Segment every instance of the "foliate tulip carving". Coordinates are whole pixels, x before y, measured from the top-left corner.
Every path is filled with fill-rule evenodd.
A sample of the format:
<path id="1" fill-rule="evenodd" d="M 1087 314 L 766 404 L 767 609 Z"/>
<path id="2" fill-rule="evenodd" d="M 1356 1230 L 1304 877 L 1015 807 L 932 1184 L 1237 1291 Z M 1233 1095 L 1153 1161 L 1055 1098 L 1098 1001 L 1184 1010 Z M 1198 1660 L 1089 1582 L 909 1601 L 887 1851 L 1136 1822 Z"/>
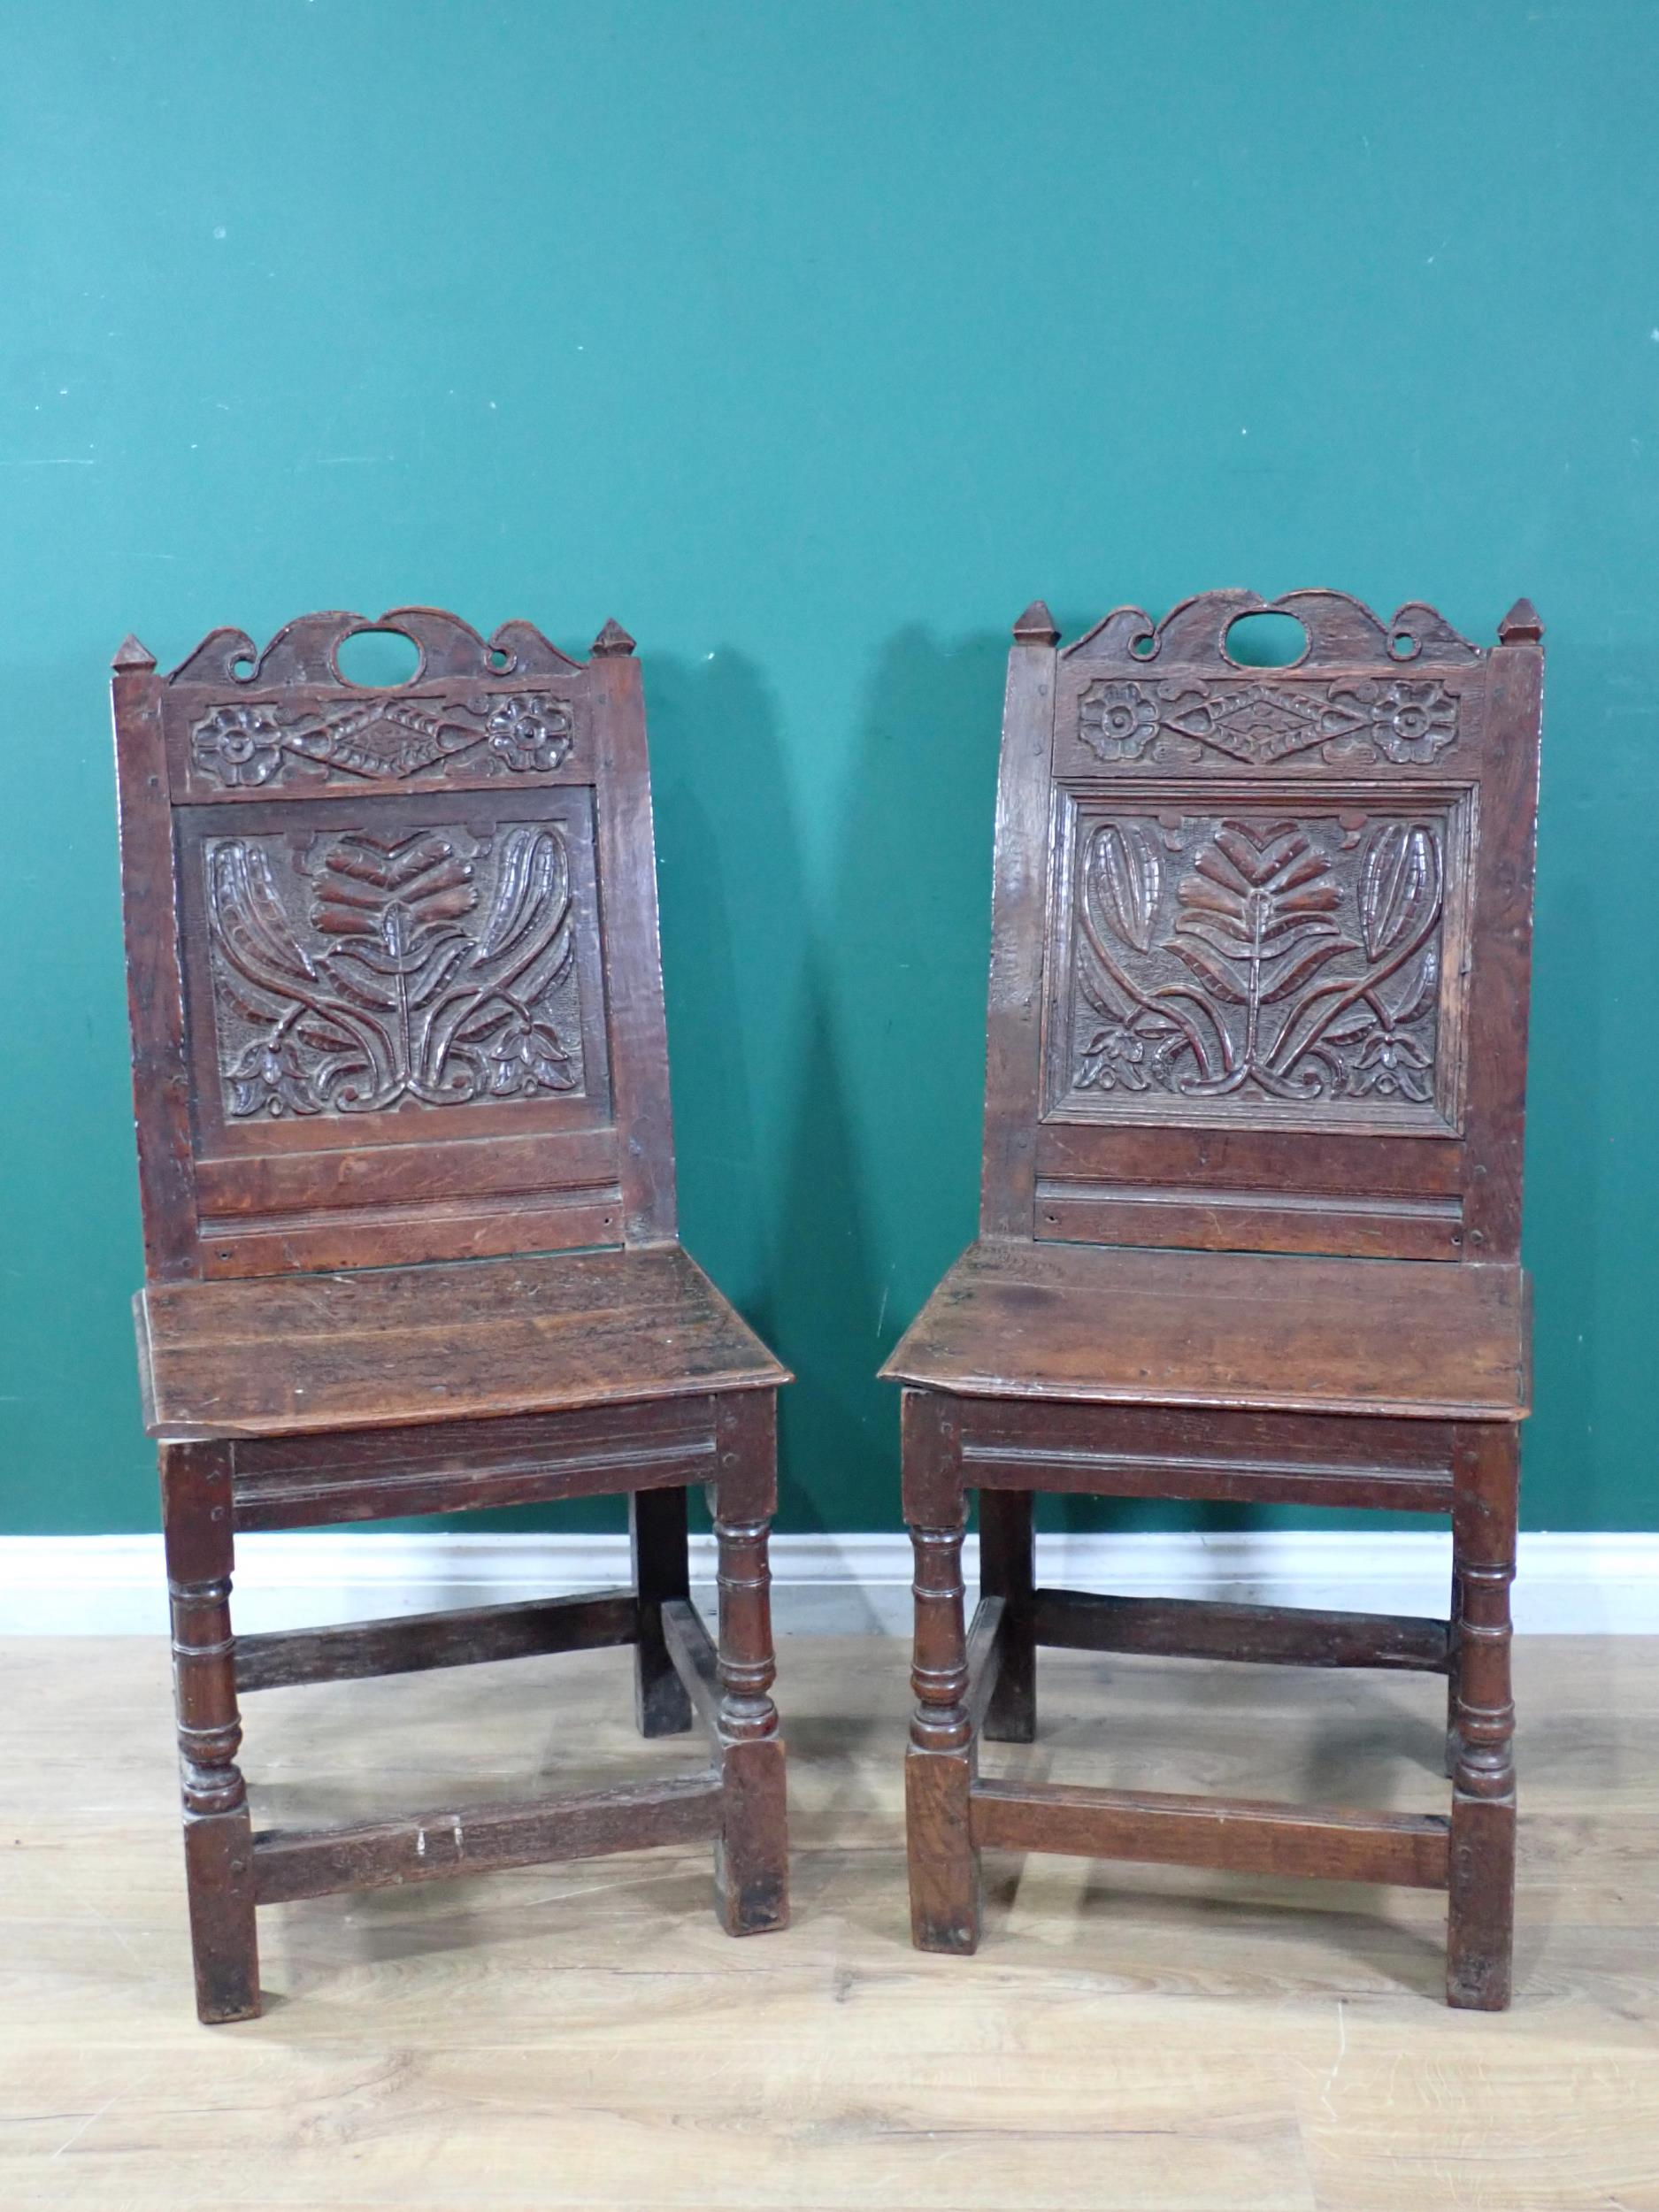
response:
<path id="1" fill-rule="evenodd" d="M 438 826 L 384 837 L 353 830 L 319 839 L 299 855 L 284 837 L 250 835 L 209 839 L 204 856 L 223 1107 L 227 1118 L 378 1112 L 409 1103 L 434 1106 L 580 1090 L 583 1069 L 570 863 L 562 830 L 544 823 L 506 827 L 482 840 L 458 827 Z"/>
<path id="2" fill-rule="evenodd" d="M 1130 1114 L 1187 1108 L 1213 1111 L 1210 1101 L 1314 1110 L 1314 1118 L 1397 1117 L 1419 1126 L 1437 1110 L 1448 817 L 1379 818 L 1335 811 L 1286 820 L 1263 810 L 1217 817 L 1169 813 L 1085 821 L 1079 843 L 1075 895 L 1071 1044 L 1066 1088 Z"/>

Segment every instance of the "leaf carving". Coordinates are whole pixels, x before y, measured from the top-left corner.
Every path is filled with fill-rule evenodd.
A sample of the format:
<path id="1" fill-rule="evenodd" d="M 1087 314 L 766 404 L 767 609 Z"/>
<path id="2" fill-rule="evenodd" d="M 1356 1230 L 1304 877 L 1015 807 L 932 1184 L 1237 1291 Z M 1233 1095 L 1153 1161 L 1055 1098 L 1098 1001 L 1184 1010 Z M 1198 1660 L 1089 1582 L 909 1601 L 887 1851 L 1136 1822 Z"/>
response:
<path id="1" fill-rule="evenodd" d="M 354 830 L 332 838 L 313 866 L 309 942 L 283 896 L 265 845 L 280 851 L 280 840 L 227 839 L 207 848 L 208 905 L 227 1110 L 234 1118 L 257 1114 L 383 1111 L 407 1100 L 428 1105 L 579 1088 L 583 1079 L 580 1022 L 572 997 L 575 954 L 569 857 L 560 828 L 547 823 L 504 830 L 494 868 L 492 902 L 481 928 L 465 926 L 480 904 L 477 858 L 464 831 L 435 828 L 388 840 Z M 302 883 L 297 862 L 284 881 Z"/>
<path id="2" fill-rule="evenodd" d="M 1079 1088 L 1217 1100 L 1247 1090 L 1268 1100 L 1392 1099 L 1419 1107 L 1433 1098 L 1440 957 L 1438 933 L 1446 895 L 1444 831 L 1431 819 L 1386 818 L 1366 829 L 1365 817 L 1321 810 L 1296 820 L 1246 809 L 1225 816 L 1115 817 L 1089 825 L 1077 888 L 1075 1083 Z M 1186 855 L 1169 897 L 1161 847 Z"/>
<path id="3" fill-rule="evenodd" d="M 1275 1004 L 1289 997 L 1335 957 L 1352 947 L 1335 932 L 1322 935 L 1260 991 L 1260 1002 L 1262 1005 Z"/>
<path id="4" fill-rule="evenodd" d="M 1222 960 L 1215 958 L 1202 941 L 1194 941 L 1189 933 L 1185 941 L 1179 936 L 1171 938 L 1169 949 L 1216 995 L 1226 1002 L 1240 1005 L 1248 1003 L 1248 993 Z"/>
<path id="5" fill-rule="evenodd" d="M 1367 850 L 1361 879 L 1359 906 L 1364 945 L 1369 958 L 1377 961 L 1393 950 L 1437 910 L 1441 895 L 1440 845 L 1433 831 L 1423 824 L 1387 823 L 1379 827 Z"/>
<path id="6" fill-rule="evenodd" d="M 1108 822 L 1098 831 L 1091 845 L 1086 895 L 1094 895 L 1107 927 L 1130 948 L 1143 953 L 1148 950 L 1162 887 L 1162 866 L 1153 839 L 1136 826 Z"/>

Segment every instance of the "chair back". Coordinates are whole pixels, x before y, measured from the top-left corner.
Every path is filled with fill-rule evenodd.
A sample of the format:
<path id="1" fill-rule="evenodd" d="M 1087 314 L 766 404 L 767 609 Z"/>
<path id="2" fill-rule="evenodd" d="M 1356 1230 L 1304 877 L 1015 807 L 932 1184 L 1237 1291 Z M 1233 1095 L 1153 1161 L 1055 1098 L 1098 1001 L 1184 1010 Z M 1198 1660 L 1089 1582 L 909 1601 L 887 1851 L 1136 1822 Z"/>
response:
<path id="1" fill-rule="evenodd" d="M 1269 603 L 1245 591 L 1215 591 L 1187 600 L 1156 624 L 1138 608 L 1117 611 L 1065 649 L 1041 603 L 1017 625 L 1008 683 L 999 793 L 982 1214 L 985 1235 L 1126 1245 L 1465 1261 L 1515 1260 L 1518 1251 L 1541 674 L 1541 626 L 1528 603 L 1517 603 L 1491 650 L 1471 644 L 1426 605 L 1407 604 L 1388 622 L 1344 594 L 1304 590 Z M 1240 657 L 1244 617 L 1289 616 L 1306 641 L 1287 665 L 1254 666 Z"/>
<path id="2" fill-rule="evenodd" d="M 565 656 L 527 623 L 506 623 L 488 641 L 453 614 L 408 607 L 378 618 L 319 612 L 288 624 L 262 651 L 240 630 L 216 630 L 168 676 L 132 638 L 116 657 L 113 685 L 136 1118 L 149 1279 L 243 1277 L 672 1240 L 674 1182 L 643 701 L 632 640 L 609 623 L 585 664 Z M 399 632 L 417 649 L 416 672 L 402 685 L 364 687 L 341 674 L 339 649 L 367 631 Z"/>

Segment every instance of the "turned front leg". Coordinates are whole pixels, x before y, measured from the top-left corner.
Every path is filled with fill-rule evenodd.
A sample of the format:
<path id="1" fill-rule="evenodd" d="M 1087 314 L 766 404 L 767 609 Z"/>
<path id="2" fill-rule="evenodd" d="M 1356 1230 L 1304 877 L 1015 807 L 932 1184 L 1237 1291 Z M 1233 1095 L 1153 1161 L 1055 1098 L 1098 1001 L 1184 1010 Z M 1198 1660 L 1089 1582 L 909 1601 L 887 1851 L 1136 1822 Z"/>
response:
<path id="1" fill-rule="evenodd" d="M 1459 1750 L 1456 1715 L 1460 1680 L 1460 1653 L 1459 1638 L 1463 1601 L 1461 1578 L 1455 1566 L 1451 1578 L 1445 1753 L 1445 1772 L 1448 1778 L 1455 1776 Z"/>
<path id="2" fill-rule="evenodd" d="M 188 1905 L 199 2018 L 217 2024 L 257 2016 L 260 2013 L 251 1827 L 243 1778 L 235 1760 L 241 1740 L 230 1611 L 233 1542 L 229 1449 L 221 1444 L 164 1446 L 161 1455 L 164 1528 L 172 1614 L 173 1665 Z"/>
<path id="3" fill-rule="evenodd" d="M 971 1832 L 971 1792 L 976 1755 L 965 1701 L 968 1681 L 962 1559 L 966 1507 L 960 1478 L 958 1425 L 951 1402 L 927 1393 L 906 1391 L 903 1404 L 903 1464 L 905 1502 L 913 1548 L 914 1645 L 911 1682 L 916 1699 L 906 1758 L 907 1846 L 913 1942 L 923 1949 L 971 1954 L 978 1946 L 980 1924 L 980 1866 Z"/>
<path id="4" fill-rule="evenodd" d="M 1510 1661 L 1510 1586 L 1514 1573 L 1517 1500 L 1518 1448 L 1515 1427 L 1494 1425 L 1461 1432 L 1456 1449 L 1454 1529 L 1458 1615 L 1455 1633 L 1454 1783 L 1450 1859 L 1448 1993 L 1452 2006 L 1501 2010 L 1510 2000 L 1514 1906 L 1516 1810 Z"/>
<path id="5" fill-rule="evenodd" d="M 718 1614 L 718 1656 L 721 1691 L 718 1716 L 719 1754 L 724 1787 L 722 1832 L 716 1855 L 717 1902 L 726 1928 L 734 1936 L 782 1928 L 788 1921 L 787 1839 L 785 1747 L 772 1691 L 776 1671 L 770 1606 L 769 1533 L 776 1492 L 775 1392 L 733 1394 L 718 1401 L 717 1430 L 719 1471 L 715 1487 Z"/>

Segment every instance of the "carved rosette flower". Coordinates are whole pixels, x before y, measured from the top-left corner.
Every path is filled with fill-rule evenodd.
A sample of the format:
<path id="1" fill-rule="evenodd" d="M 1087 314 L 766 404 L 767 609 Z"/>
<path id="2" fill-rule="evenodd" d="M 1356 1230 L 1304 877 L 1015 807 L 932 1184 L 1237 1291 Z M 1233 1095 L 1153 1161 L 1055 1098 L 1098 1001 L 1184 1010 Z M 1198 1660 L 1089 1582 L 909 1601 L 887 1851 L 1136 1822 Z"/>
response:
<path id="1" fill-rule="evenodd" d="M 1457 733 L 1457 700 L 1432 680 L 1410 680 L 1402 679 L 1369 687 L 1370 734 L 1388 760 L 1399 764 L 1428 764 L 1455 741 Z"/>
<path id="2" fill-rule="evenodd" d="M 572 742 L 572 720 L 566 709 L 548 700 L 517 695 L 497 700 L 491 711 L 487 725 L 490 747 L 513 773 L 547 772 L 557 768 L 568 755 Z"/>
<path id="3" fill-rule="evenodd" d="M 1083 741 L 1102 759 L 1109 762 L 1141 759 L 1156 737 L 1159 727 L 1159 711 L 1155 699 L 1144 687 L 1131 681 L 1097 681 L 1088 686 L 1082 696 L 1079 711 L 1079 733 Z"/>
<path id="4" fill-rule="evenodd" d="M 229 787 L 259 786 L 271 780 L 281 762 L 281 734 L 273 711 L 265 706 L 240 704 L 217 707 L 195 726 L 192 734 L 193 757 L 198 768 L 216 774 Z"/>

